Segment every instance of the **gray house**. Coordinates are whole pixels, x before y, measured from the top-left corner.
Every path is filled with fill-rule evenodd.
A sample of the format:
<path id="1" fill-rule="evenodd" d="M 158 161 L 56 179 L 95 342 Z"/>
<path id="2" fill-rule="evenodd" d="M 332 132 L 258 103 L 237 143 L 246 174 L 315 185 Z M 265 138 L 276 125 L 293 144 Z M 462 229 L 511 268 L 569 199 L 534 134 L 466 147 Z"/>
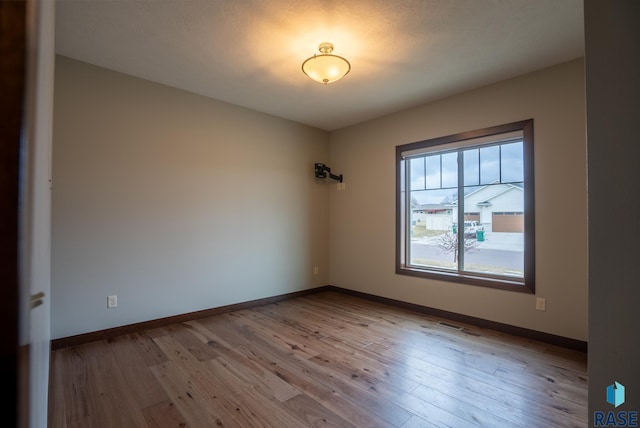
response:
<path id="1" fill-rule="evenodd" d="M 524 232 L 524 188 L 518 185 L 497 183 L 480 187 L 465 196 L 465 207 L 464 220 L 476 220 L 483 225 L 486 231 L 499 232 Z M 416 225 L 420 225 L 430 230 L 451 230 L 452 224 L 457 223 L 458 213 L 457 201 L 446 204 L 419 204 L 412 205 L 412 222 Z"/>
<path id="2" fill-rule="evenodd" d="M 524 191 L 523 187 L 511 184 L 493 184 L 481 187 L 465 196 L 465 208 L 464 219 L 477 221 L 484 225 L 486 231 L 501 232 L 524 232 Z M 447 206 L 452 208 L 451 222 L 456 222 L 458 211 L 457 201 Z"/>

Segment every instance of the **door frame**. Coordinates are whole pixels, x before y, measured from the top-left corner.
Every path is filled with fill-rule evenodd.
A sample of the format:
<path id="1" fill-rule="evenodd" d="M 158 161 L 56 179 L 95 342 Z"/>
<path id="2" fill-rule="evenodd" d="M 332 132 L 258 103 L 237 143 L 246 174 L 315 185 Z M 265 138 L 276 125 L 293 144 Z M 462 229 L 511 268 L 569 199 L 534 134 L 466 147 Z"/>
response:
<path id="1" fill-rule="evenodd" d="M 29 356 L 28 347 L 20 347 L 19 339 L 20 333 L 21 301 L 20 276 L 20 224 L 21 218 L 20 195 L 20 168 L 23 139 L 26 80 L 27 44 L 27 5 L 25 1 L 0 1 L 0 8 L 0 91 L 3 95 L 0 99 L 0 114 L 3 124 L 0 128 L 0 197 L 3 202 L 0 207 L 0 281 L 3 285 L 3 297 L 0 301 L 0 374 L 5 410 L 2 421 L 8 426 L 27 426 L 28 414 Z"/>

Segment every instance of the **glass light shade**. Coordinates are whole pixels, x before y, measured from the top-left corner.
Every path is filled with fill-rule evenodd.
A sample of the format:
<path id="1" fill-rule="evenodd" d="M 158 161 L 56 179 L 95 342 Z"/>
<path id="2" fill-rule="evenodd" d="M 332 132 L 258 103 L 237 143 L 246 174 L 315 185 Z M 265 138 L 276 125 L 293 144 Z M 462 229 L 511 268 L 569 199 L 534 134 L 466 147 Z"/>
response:
<path id="1" fill-rule="evenodd" d="M 335 82 L 345 76 L 350 70 L 350 64 L 345 58 L 331 54 L 334 46 L 328 43 L 324 43 L 320 45 L 320 55 L 314 55 L 303 62 L 302 67 L 303 72 L 312 79 L 320 83 L 326 84 Z"/>

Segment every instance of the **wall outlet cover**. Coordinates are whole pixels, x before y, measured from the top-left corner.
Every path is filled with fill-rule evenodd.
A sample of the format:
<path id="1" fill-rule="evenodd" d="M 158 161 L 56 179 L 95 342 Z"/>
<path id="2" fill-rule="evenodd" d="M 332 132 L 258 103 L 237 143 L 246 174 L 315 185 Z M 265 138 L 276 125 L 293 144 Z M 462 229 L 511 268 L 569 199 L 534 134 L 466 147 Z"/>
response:
<path id="1" fill-rule="evenodd" d="M 108 296 L 107 307 L 109 308 L 113 308 L 117 307 L 117 295 L 110 295 L 112 296 Z"/>

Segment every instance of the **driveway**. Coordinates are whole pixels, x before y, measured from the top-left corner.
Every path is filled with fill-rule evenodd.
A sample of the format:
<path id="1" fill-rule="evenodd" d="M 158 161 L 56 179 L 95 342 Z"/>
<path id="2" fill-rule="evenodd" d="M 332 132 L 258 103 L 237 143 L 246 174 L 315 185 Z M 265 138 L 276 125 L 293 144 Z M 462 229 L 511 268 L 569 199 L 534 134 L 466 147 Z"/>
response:
<path id="1" fill-rule="evenodd" d="M 465 254 L 465 261 L 472 264 L 484 266 L 488 268 L 503 269 L 510 269 L 518 272 L 522 272 L 524 268 L 524 233 L 485 232 L 485 240 L 478 242 L 477 248 Z M 411 240 L 411 255 L 412 259 L 417 259 L 450 262 L 453 256 L 451 253 L 443 253 L 441 249 L 437 246 L 438 237 L 431 237 L 429 238 L 420 238 Z"/>
<path id="2" fill-rule="evenodd" d="M 485 232 L 484 236 L 485 240 L 483 241 L 478 241 L 478 249 L 488 249 L 520 252 L 524 251 L 524 233 L 492 232 Z M 422 238 L 412 239 L 411 244 L 427 245 L 437 245 L 438 237 L 426 237 Z"/>

